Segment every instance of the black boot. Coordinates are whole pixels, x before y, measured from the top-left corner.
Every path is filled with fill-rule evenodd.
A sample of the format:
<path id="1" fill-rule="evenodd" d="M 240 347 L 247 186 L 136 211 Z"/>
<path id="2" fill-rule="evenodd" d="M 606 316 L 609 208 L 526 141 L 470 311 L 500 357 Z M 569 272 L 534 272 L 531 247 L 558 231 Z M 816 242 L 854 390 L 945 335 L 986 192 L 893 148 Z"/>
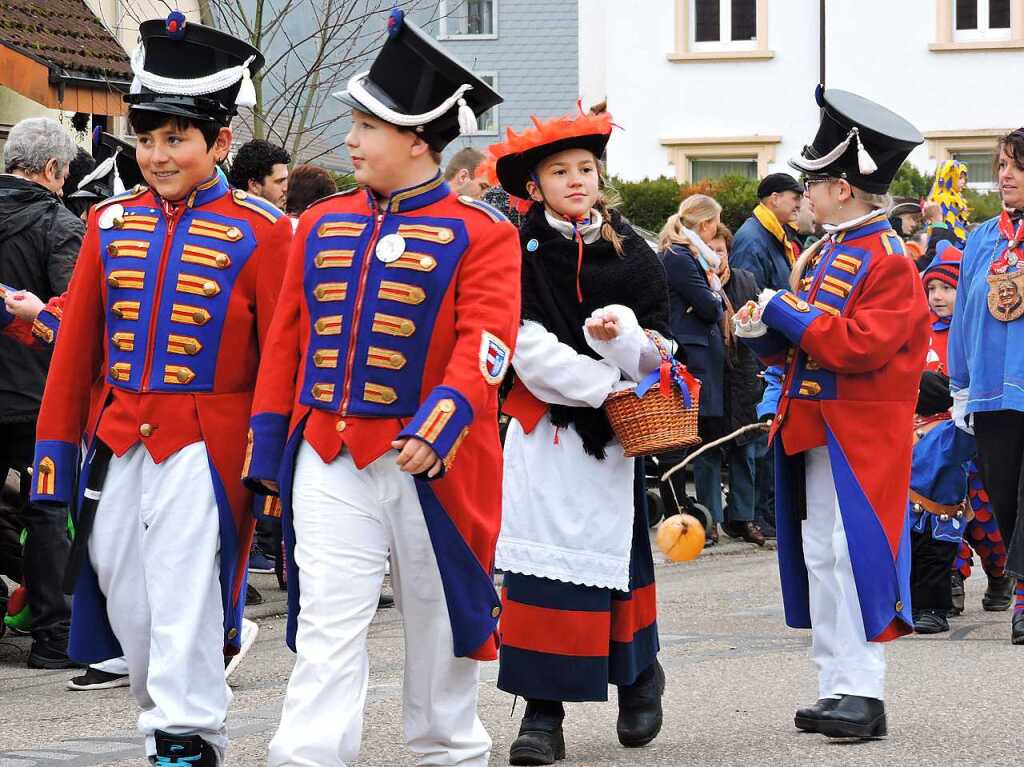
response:
<path id="1" fill-rule="evenodd" d="M 509 765 L 552 765 L 557 761 L 565 759 L 565 748 L 562 724 L 564 717 L 564 709 L 561 702 L 553 701 L 528 700 L 526 710 L 518 736 L 510 748 Z"/>
<path id="2" fill-rule="evenodd" d="M 881 700 L 853 695 L 844 695 L 833 709 L 823 713 L 819 722 L 818 731 L 826 736 L 836 738 L 857 738 L 866 739 L 882 737 L 888 734 L 884 704 Z"/>
<path id="3" fill-rule="evenodd" d="M 799 709 L 795 712 L 794 722 L 796 727 L 801 730 L 809 732 L 818 732 L 820 721 L 825 712 L 830 711 L 835 708 L 839 701 L 839 698 L 824 698 L 819 700 L 811 706 Z"/>
<path id="4" fill-rule="evenodd" d="M 920 611 L 915 611 L 913 616 L 915 633 L 925 635 L 947 632 L 951 629 L 944 611 L 928 609 L 924 609 Z"/>
<path id="5" fill-rule="evenodd" d="M 617 735 L 622 746 L 633 748 L 645 746 L 659 734 L 663 721 L 662 697 L 665 687 L 665 672 L 656 659 L 651 666 L 639 675 L 632 685 L 618 687 L 619 712 L 617 722 Z"/>
<path id="6" fill-rule="evenodd" d="M 949 613 L 950 617 L 958 616 L 962 614 L 965 608 L 965 588 L 963 575 L 958 571 L 954 571 L 951 575 L 951 589 L 952 607 Z"/>
<path id="7" fill-rule="evenodd" d="M 1011 643 L 1015 645 L 1024 645 L 1024 612 L 1014 612 L 1012 620 Z"/>
<path id="8" fill-rule="evenodd" d="M 157 754 L 149 757 L 150 764 L 171 766 L 176 765 L 182 767 L 216 767 L 217 763 L 216 753 L 213 747 L 198 735 L 172 735 L 157 729 L 155 735 Z"/>
<path id="9" fill-rule="evenodd" d="M 1007 575 L 999 577 L 988 576 L 987 587 L 982 602 L 984 611 L 1003 611 L 1009 609 L 1012 603 L 1015 583 L 1015 579 Z"/>

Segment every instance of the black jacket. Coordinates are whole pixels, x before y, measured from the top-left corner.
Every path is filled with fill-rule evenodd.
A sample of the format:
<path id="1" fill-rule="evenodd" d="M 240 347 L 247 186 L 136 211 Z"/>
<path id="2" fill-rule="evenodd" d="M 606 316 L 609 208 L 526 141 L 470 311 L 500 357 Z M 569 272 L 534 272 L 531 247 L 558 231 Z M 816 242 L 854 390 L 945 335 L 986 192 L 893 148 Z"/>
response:
<path id="1" fill-rule="evenodd" d="M 723 313 L 723 305 L 719 297 L 711 288 L 706 276 L 689 248 L 682 245 L 674 245 L 660 255 L 667 276 L 669 291 L 671 332 L 679 347 L 676 355 L 701 382 L 700 411 L 701 417 L 715 417 L 724 415 L 723 378 L 725 359 L 725 347 L 720 324 Z"/>
<path id="2" fill-rule="evenodd" d="M 15 289 L 33 291 L 43 302 L 66 291 L 84 233 L 84 224 L 61 203 L 58 197 L 39 184 L 14 176 L 0 174 L 0 283 Z M 32 422 L 38 416 L 51 350 L 27 347 L 6 336 L 0 336 L 0 423 Z"/>
<path id="3" fill-rule="evenodd" d="M 726 434 L 757 420 L 756 408 L 761 398 L 762 388 L 758 375 L 760 368 L 757 357 L 746 344 L 735 337 L 731 346 L 726 349 L 725 382 L 725 428 Z M 747 270 L 732 268 L 730 278 L 723 288 L 735 312 L 750 300 L 757 301 L 758 289 L 754 276 Z M 757 438 L 758 432 L 750 432 L 737 439 L 737 444 L 744 444 Z"/>

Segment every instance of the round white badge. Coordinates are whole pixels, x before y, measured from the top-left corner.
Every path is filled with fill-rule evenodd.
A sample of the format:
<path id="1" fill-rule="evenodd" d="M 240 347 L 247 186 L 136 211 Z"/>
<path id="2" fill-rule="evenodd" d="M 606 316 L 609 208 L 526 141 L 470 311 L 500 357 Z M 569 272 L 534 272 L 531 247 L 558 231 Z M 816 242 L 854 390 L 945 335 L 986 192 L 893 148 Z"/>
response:
<path id="1" fill-rule="evenodd" d="M 124 216 L 124 207 L 116 203 L 105 207 L 101 212 L 98 221 L 98 225 L 100 229 L 107 230 L 113 227 L 116 220 Z"/>
<path id="2" fill-rule="evenodd" d="M 400 235 L 396 234 L 390 234 L 381 238 L 378 242 L 375 250 L 376 256 L 382 263 L 391 263 L 399 259 L 405 251 L 406 245 L 404 238 Z"/>

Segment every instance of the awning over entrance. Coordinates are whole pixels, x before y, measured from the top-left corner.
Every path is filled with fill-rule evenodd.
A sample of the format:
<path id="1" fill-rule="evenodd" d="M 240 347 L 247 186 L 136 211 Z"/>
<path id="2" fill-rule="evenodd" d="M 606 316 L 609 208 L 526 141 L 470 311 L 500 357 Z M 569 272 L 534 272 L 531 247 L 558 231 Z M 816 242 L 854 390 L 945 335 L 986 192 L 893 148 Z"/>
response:
<path id="1" fill-rule="evenodd" d="M 98 115 L 118 116 L 127 113 L 122 97 L 130 85 L 131 73 L 128 57 L 119 43 L 82 0 L 0 0 L 0 84 L 48 108 Z"/>

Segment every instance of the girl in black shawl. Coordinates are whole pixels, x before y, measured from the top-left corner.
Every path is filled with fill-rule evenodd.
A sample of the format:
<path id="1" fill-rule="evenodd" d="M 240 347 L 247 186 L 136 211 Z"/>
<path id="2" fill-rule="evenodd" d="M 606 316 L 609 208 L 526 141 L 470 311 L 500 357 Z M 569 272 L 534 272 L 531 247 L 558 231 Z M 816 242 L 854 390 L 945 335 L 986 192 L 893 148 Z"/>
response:
<path id="1" fill-rule="evenodd" d="M 506 439 L 502 531 L 498 542 L 496 566 L 505 572 L 498 688 L 527 698 L 526 713 L 510 754 L 510 764 L 549 764 L 564 757 L 564 701 L 606 700 L 608 683 L 619 686 L 618 739 L 633 748 L 651 742 L 661 728 L 664 673 L 656 658 L 658 647 L 653 564 L 642 501 L 643 480 L 641 463 L 625 456 L 601 407 L 609 392 L 636 382 L 659 367 L 662 351 L 670 354 L 667 287 L 663 269 L 649 246 L 600 195 L 599 162 L 612 128 L 609 115 L 534 121 L 534 128 L 491 148 L 497 180 L 513 196 L 534 201 L 521 225 L 523 318 L 513 362 L 516 380 L 504 410 L 512 417 Z"/>

